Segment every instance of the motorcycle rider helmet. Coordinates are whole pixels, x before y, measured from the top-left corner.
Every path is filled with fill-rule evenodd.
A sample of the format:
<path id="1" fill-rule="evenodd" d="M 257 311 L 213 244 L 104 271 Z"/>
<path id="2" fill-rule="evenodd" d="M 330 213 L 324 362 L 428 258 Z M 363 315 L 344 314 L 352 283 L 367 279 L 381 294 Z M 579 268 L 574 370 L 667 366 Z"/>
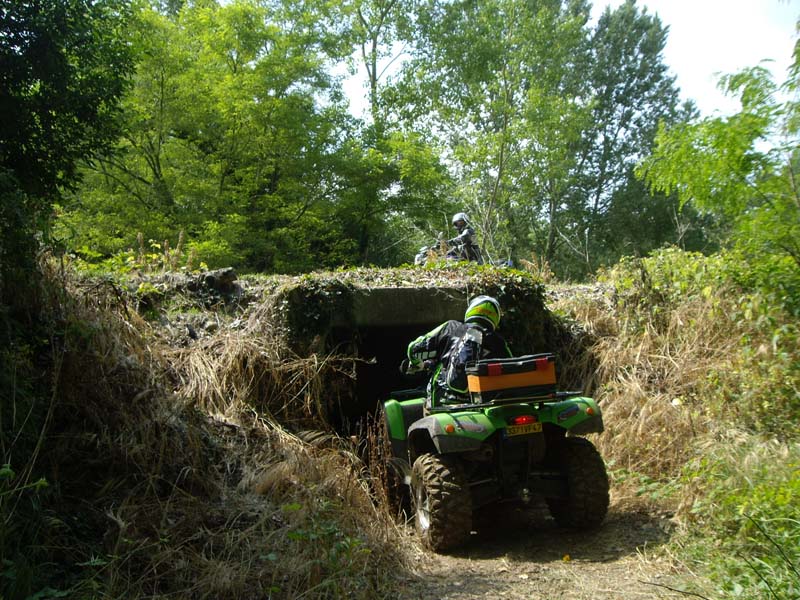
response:
<path id="1" fill-rule="evenodd" d="M 469 220 L 467 214 L 463 212 L 459 212 L 452 216 L 452 224 L 460 233 L 466 226 Z"/>
<path id="2" fill-rule="evenodd" d="M 485 295 L 481 295 L 472 299 L 465 313 L 464 322 L 479 322 L 490 326 L 493 330 L 497 329 L 500 321 L 501 313 L 499 302 L 495 298 Z"/>

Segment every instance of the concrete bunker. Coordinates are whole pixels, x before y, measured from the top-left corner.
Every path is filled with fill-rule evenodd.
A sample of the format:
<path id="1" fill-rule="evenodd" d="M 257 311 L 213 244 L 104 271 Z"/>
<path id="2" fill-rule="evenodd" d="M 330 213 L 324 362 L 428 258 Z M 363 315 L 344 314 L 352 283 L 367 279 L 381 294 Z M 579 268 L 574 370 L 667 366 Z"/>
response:
<path id="1" fill-rule="evenodd" d="M 473 273 L 454 281 L 452 270 L 442 285 L 414 285 L 414 270 L 408 270 L 400 285 L 364 285 L 339 279 L 332 273 L 328 279 L 309 279 L 283 291 L 286 322 L 294 351 L 303 357 L 315 352 L 353 358 L 354 376 L 328 409 L 329 422 L 339 433 L 354 433 L 365 416 L 373 413 L 391 391 L 425 386 L 425 375 L 410 378 L 400 373 L 398 369 L 410 341 L 449 319 L 462 319 L 469 299 L 481 293 L 496 296 L 504 309 L 500 329 L 513 353 L 517 355 L 548 351 L 573 358 L 577 341 L 568 328 L 545 307 L 543 285 L 528 274 L 507 270 L 495 270 Z M 572 389 L 589 387 L 582 374 L 573 374 L 564 360 L 559 360 L 561 385 Z"/>

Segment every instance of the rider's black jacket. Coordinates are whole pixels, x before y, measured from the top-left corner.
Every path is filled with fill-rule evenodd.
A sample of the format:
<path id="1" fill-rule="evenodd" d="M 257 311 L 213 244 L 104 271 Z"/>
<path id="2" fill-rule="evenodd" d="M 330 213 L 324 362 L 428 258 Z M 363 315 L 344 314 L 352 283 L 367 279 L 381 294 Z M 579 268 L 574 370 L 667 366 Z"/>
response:
<path id="1" fill-rule="evenodd" d="M 478 322 L 465 323 L 455 320 L 450 320 L 412 341 L 408 347 L 407 354 L 411 369 L 421 369 L 424 362 L 434 361 L 433 374 L 428 385 L 428 406 L 436 406 L 444 402 L 463 402 L 467 400 L 464 390 L 455 390 L 448 385 L 445 375 L 456 348 L 468 328 L 478 328 L 482 334 L 480 358 L 503 358 L 510 357 L 511 353 L 503 337 L 489 327 L 484 327 Z"/>
<path id="2" fill-rule="evenodd" d="M 482 263 L 482 257 L 479 246 L 475 240 L 475 231 L 471 226 L 467 225 L 460 231 L 459 235 L 447 241 L 451 247 L 457 248 L 460 254 L 459 258 L 466 260 Z"/>

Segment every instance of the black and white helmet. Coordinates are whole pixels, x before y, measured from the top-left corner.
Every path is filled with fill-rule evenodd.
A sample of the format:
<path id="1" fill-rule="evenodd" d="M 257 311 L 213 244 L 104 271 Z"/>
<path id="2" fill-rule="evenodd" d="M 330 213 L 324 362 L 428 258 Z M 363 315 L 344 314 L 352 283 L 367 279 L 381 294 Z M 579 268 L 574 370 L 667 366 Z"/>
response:
<path id="1" fill-rule="evenodd" d="M 468 224 L 469 220 L 468 215 L 463 212 L 459 212 L 454 214 L 452 218 L 452 224 L 460 233 L 464 227 Z"/>

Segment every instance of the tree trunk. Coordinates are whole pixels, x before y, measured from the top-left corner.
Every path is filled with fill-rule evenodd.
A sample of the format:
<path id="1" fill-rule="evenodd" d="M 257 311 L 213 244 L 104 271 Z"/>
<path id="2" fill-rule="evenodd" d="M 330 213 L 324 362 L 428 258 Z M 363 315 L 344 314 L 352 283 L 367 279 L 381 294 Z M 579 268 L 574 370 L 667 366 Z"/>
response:
<path id="1" fill-rule="evenodd" d="M 545 261 L 552 266 L 554 258 L 556 239 L 556 223 L 557 201 L 553 195 L 550 195 L 549 200 L 549 221 L 547 242 L 545 250 Z"/>

